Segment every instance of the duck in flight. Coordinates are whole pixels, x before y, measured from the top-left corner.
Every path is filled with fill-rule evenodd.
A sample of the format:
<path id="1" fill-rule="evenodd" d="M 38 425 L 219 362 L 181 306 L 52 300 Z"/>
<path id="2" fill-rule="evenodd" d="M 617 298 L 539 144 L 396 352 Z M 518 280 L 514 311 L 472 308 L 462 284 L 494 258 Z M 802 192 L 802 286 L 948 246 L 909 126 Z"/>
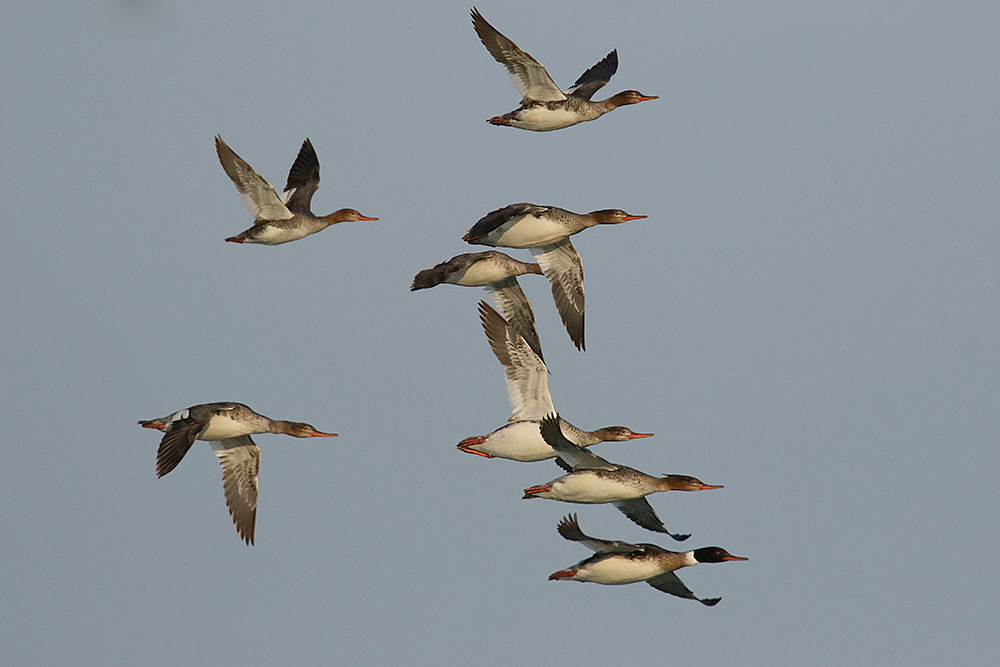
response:
<path id="1" fill-rule="evenodd" d="M 505 67 L 512 81 L 523 97 L 519 109 L 488 119 L 491 124 L 541 132 L 562 129 L 582 122 L 594 120 L 616 108 L 659 98 L 633 90 L 624 91 L 604 100 L 595 101 L 591 99 L 598 90 L 606 85 L 618 69 L 618 57 L 616 49 L 582 74 L 568 91 L 564 92 L 555 83 L 542 64 L 495 28 L 474 7 L 471 12 L 473 26 L 481 41 L 494 59 Z"/>
<path id="2" fill-rule="evenodd" d="M 340 209 L 324 216 L 315 216 L 311 210 L 311 200 L 320 183 L 320 168 L 318 158 L 310 140 L 306 138 L 289 172 L 284 190 L 286 199 L 280 198 L 272 186 L 230 148 L 220 136 L 215 136 L 217 155 L 224 170 L 236 187 L 245 205 L 254 218 L 253 226 L 234 236 L 227 238 L 227 242 L 272 245 L 287 243 L 321 231 L 331 225 L 347 221 L 375 221 L 379 218 L 364 216 L 353 208 Z"/>
<path id="3" fill-rule="evenodd" d="M 594 555 L 570 567 L 551 574 L 548 580 L 566 580 L 591 582 L 609 585 L 619 585 L 644 581 L 657 590 L 682 598 L 696 600 L 707 606 L 715 606 L 722 598 L 698 598 L 675 574 L 676 570 L 701 563 L 713 563 L 750 560 L 746 557 L 734 556 L 721 547 L 706 547 L 684 552 L 669 551 L 656 545 L 645 543 L 633 544 L 590 537 L 583 533 L 575 515 L 563 517 L 557 527 L 559 534 L 567 540 L 579 542 L 594 551 Z"/>
<path id="4" fill-rule="evenodd" d="M 645 497 L 651 493 L 663 491 L 695 491 L 724 488 L 720 485 L 708 485 L 696 478 L 684 475 L 667 475 L 663 477 L 654 477 L 629 467 L 612 463 L 573 443 L 561 432 L 559 415 L 551 414 L 541 420 L 540 431 L 543 438 L 558 454 L 556 461 L 568 474 L 548 482 L 524 489 L 523 499 L 544 498 L 566 502 L 592 504 L 611 503 L 635 523 L 651 531 L 665 533 L 679 541 L 688 539 L 691 534 L 674 534 L 667 529 Z"/>
<path id="5" fill-rule="evenodd" d="M 531 305 L 517 279 L 518 275 L 533 274 L 543 274 L 539 264 L 522 262 L 498 251 L 490 250 L 485 252 L 460 254 L 429 269 L 422 270 L 416 274 L 411 285 L 411 291 L 430 288 L 443 283 L 465 286 L 486 287 L 491 293 L 509 323 L 514 326 L 541 360 L 542 354 Z"/>
<path id="6" fill-rule="evenodd" d="M 580 214 L 557 207 L 523 203 L 515 203 L 493 211 L 482 217 L 463 237 L 467 243 L 494 247 L 529 248 L 550 283 L 555 304 L 569 336 L 579 350 L 585 349 L 584 319 L 585 307 L 582 258 L 572 244 L 569 237 L 597 224 L 616 224 L 646 218 L 646 215 L 632 215 L 620 209 L 609 209 Z"/>
<path id="7" fill-rule="evenodd" d="M 209 441 L 222 467 L 222 479 L 227 506 L 240 536 L 249 545 L 253 545 L 258 493 L 258 474 L 260 459 L 260 449 L 251 438 L 251 434 L 268 433 L 279 433 L 301 438 L 314 437 L 337 437 L 335 433 L 322 432 L 305 423 L 270 419 L 256 412 L 244 404 L 232 402 L 219 402 L 196 405 L 164 417 L 137 422 L 143 427 L 164 431 L 158 450 L 156 469 L 157 477 L 163 477 L 175 468 L 196 440 Z"/>
<path id="8" fill-rule="evenodd" d="M 557 452 L 542 438 L 539 427 L 542 417 L 555 411 L 548 385 L 548 371 L 544 363 L 523 338 L 518 329 L 507 322 L 499 313 L 484 302 L 480 302 L 479 307 L 481 323 L 492 350 L 504 368 L 508 397 L 512 407 L 512 414 L 507 424 L 487 435 L 468 437 L 456 445 L 460 451 L 488 458 L 502 458 L 523 462 L 531 462 L 554 458 Z M 637 433 L 625 426 L 611 426 L 591 431 L 585 431 L 562 419 L 561 427 L 576 446 L 587 447 L 601 442 L 629 440 L 650 437 L 653 433 Z"/>

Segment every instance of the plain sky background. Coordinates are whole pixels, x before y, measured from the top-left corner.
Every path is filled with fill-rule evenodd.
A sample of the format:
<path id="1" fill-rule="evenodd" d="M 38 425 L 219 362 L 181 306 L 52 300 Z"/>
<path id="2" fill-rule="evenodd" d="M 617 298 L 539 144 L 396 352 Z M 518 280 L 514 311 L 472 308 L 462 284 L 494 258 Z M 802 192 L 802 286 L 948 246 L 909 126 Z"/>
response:
<path id="1" fill-rule="evenodd" d="M 13 2 L 0 25 L 0 177 L 7 201 L 0 247 L 3 445 L 0 449 L 0 653 L 9 665 L 344 664 L 985 664 L 998 656 L 997 506 L 1000 151 L 1000 3 L 985 2 L 517 2 L 479 4 L 486 18 L 545 64 L 563 87 L 616 47 L 620 70 L 599 97 L 632 87 L 661 97 L 582 125 L 544 135 L 489 126 L 484 119 L 514 109 L 519 95 L 471 30 L 468 3 Z M 471 248 L 460 237 L 485 212 L 521 200 L 585 211 L 616 206 L 650 218 L 575 236 L 586 270 L 588 352 L 571 347 L 542 277 L 521 279 L 535 309 L 557 409 L 584 429 L 622 423 L 656 438 L 598 446 L 597 454 L 648 472 L 692 474 L 725 490 L 649 497 L 671 530 L 694 533 L 684 548 L 719 544 L 751 561 L 685 569 L 681 578 L 700 596 L 724 596 L 712 609 L 640 585 L 613 587 L 545 580 L 589 553 L 554 532 L 559 517 L 575 510 L 586 533 L 607 538 L 679 544 L 630 523 L 611 507 L 520 500 L 522 488 L 560 475 L 553 463 L 521 464 L 460 454 L 456 442 L 500 427 L 509 415 L 501 371 L 482 334 L 475 309 L 483 290 L 446 286 L 410 294 L 414 273 Z M 342 435 L 333 441 L 259 435 L 262 457 L 256 548 L 242 545 L 225 509 L 218 465 L 207 444 L 197 444 L 174 472 L 157 481 L 153 465 L 159 436 L 134 424 L 195 403 L 240 400 L 271 417 L 305 421 Z M 312 204 L 320 215 L 348 205 L 382 220 L 342 225 L 278 248 L 223 243 L 251 223 L 212 149 L 216 132 L 279 189 L 305 136 L 317 147 L 324 181 Z"/>

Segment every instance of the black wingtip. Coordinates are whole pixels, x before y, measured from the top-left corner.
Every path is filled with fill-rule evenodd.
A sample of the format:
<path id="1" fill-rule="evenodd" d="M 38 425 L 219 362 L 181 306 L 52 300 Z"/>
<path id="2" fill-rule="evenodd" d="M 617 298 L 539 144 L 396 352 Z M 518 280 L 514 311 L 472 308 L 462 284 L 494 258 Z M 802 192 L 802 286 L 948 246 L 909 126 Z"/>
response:
<path id="1" fill-rule="evenodd" d="M 716 605 L 720 602 L 722 598 L 718 597 L 719 598 L 714 598 L 698 599 L 703 605 L 711 607 Z"/>
<path id="2" fill-rule="evenodd" d="M 677 541 L 684 541 L 690 538 L 692 534 L 678 534 L 668 533 L 671 537 Z"/>

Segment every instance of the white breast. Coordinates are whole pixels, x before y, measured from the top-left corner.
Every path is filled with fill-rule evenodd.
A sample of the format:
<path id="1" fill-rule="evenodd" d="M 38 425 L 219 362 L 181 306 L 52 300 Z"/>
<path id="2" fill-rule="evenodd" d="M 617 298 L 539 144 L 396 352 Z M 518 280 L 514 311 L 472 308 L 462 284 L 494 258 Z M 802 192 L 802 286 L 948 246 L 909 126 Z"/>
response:
<path id="1" fill-rule="evenodd" d="M 253 241 L 254 243 L 270 245 L 274 245 L 296 240 L 302 238 L 308 234 L 299 229 L 293 229 L 277 227 L 272 225 L 266 225 L 256 236 Z"/>
<path id="2" fill-rule="evenodd" d="M 207 427 L 199 437 L 202 440 L 221 440 L 250 434 L 256 432 L 245 424 L 235 421 L 227 416 L 215 415 L 210 421 Z"/>
<path id="3" fill-rule="evenodd" d="M 511 121 L 511 125 L 518 128 L 536 131 L 548 131 L 565 128 L 585 120 L 579 114 L 569 111 L 564 108 L 552 109 L 540 105 L 526 108 L 517 114 L 517 118 Z"/>
<path id="4" fill-rule="evenodd" d="M 509 273 L 498 266 L 495 262 L 489 261 L 478 261 L 461 271 L 456 272 L 449 277 L 446 282 L 459 285 L 468 286 L 486 286 L 509 277 Z"/>
<path id="5" fill-rule="evenodd" d="M 505 426 L 490 434 L 482 445 L 477 446 L 478 450 L 496 457 L 525 462 L 538 461 L 555 457 L 555 452 L 541 437 L 538 424 L 534 422 L 516 422 Z"/>
<path id="6" fill-rule="evenodd" d="M 563 225 L 547 218 L 534 215 L 527 215 L 517 220 L 503 225 L 490 236 L 495 238 L 495 244 L 499 246 L 517 248 L 532 248 L 550 244 L 567 237 L 567 228 Z"/>
<path id="7" fill-rule="evenodd" d="M 636 498 L 646 495 L 639 489 L 622 483 L 616 480 L 590 473 L 584 472 L 564 476 L 554 481 L 552 485 L 552 490 L 547 495 L 541 494 L 545 497 L 560 501 L 592 504 L 614 502 L 627 499 Z"/>
<path id="8" fill-rule="evenodd" d="M 645 580 L 663 573 L 663 569 L 656 561 L 647 559 L 628 559 L 621 557 L 610 557 L 589 564 L 582 568 L 574 578 L 602 584 L 614 585 L 627 584 Z"/>

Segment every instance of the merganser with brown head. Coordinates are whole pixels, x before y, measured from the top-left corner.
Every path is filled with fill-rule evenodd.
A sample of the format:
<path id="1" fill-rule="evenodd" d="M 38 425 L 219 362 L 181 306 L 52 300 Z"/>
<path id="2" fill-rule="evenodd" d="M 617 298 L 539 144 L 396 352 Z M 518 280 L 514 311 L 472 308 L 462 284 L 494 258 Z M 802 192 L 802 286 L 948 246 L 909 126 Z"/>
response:
<path id="1" fill-rule="evenodd" d="M 612 463 L 573 443 L 561 432 L 559 415 L 551 414 L 541 420 L 540 432 L 544 440 L 558 453 L 557 464 L 570 473 L 549 482 L 524 489 L 523 499 L 542 498 L 574 503 L 595 504 L 612 503 L 633 522 L 651 531 L 665 533 L 679 541 L 686 540 L 691 534 L 674 534 L 667 530 L 645 497 L 652 493 L 671 490 L 694 491 L 724 488 L 720 485 L 708 485 L 694 477 L 683 475 L 667 475 L 663 477 L 654 477 L 629 467 Z"/>
<path id="2" fill-rule="evenodd" d="M 322 432 L 305 423 L 270 419 L 256 412 L 244 404 L 232 402 L 220 402 L 195 405 L 166 417 L 139 421 L 140 426 L 165 431 L 157 452 L 156 477 L 163 477 L 175 468 L 196 440 L 209 441 L 223 469 L 223 483 L 227 506 L 239 534 L 248 545 L 253 545 L 258 491 L 258 474 L 260 459 L 260 449 L 251 438 L 250 434 L 277 433 L 301 438 L 314 437 L 337 437 L 335 433 Z"/>
<path id="3" fill-rule="evenodd" d="M 571 339 L 579 350 L 585 349 L 584 328 L 585 302 L 582 259 L 569 240 L 570 236 L 599 224 L 620 224 L 628 221 L 644 219 L 647 215 L 632 215 L 620 209 L 599 210 L 584 214 L 575 213 L 555 206 L 544 206 L 528 203 L 517 203 L 492 211 L 478 221 L 462 238 L 469 243 L 496 247 L 529 248 L 549 282 L 557 309 Z"/>
<path id="4" fill-rule="evenodd" d="M 563 517 L 557 527 L 559 534 L 568 540 L 580 542 L 597 553 L 592 556 L 570 567 L 551 574 L 548 580 L 566 580 L 592 582 L 608 585 L 620 585 L 644 581 L 658 590 L 682 598 L 696 600 L 707 606 L 715 606 L 722 598 L 699 598 L 683 584 L 674 572 L 679 569 L 701 563 L 713 563 L 750 560 L 746 557 L 734 556 L 721 547 L 706 547 L 684 552 L 673 552 L 648 543 L 633 544 L 590 537 L 583 533 L 575 515 Z"/>
<path id="5" fill-rule="evenodd" d="M 562 91 L 555 83 L 541 63 L 492 26 L 474 7 L 471 12 L 474 29 L 484 45 L 495 60 L 505 67 L 512 81 L 523 97 L 519 109 L 488 119 L 491 124 L 541 132 L 556 130 L 595 119 L 621 106 L 629 105 L 659 98 L 634 90 L 624 91 L 604 100 L 592 101 L 593 95 L 607 84 L 618 68 L 618 55 L 615 49 L 580 76 L 567 92 Z"/>
<path id="6" fill-rule="evenodd" d="M 492 294 L 494 299 L 503 312 L 506 319 L 525 339 L 539 358 L 543 358 L 531 304 L 517 280 L 517 276 L 527 274 L 543 274 L 539 264 L 523 262 L 498 251 L 491 250 L 482 252 L 460 254 L 429 269 L 422 270 L 416 274 L 411 285 L 411 291 L 430 288 L 445 283 L 463 286 L 486 287 Z"/>
<path id="7" fill-rule="evenodd" d="M 468 437 L 458 444 L 459 450 L 487 458 L 502 458 L 524 462 L 538 461 L 556 457 L 556 452 L 542 437 L 539 428 L 541 418 L 554 411 L 548 384 L 548 371 L 544 363 L 531 348 L 517 329 L 507 322 L 499 313 L 484 302 L 480 302 L 479 307 L 481 321 L 492 351 L 503 366 L 508 396 L 512 409 L 512 414 L 506 425 L 487 435 Z M 562 419 L 561 427 L 570 439 L 581 447 L 587 447 L 601 442 L 629 440 L 650 437 L 653 433 L 637 433 L 625 426 L 611 426 L 591 431 L 581 429 Z"/>
<path id="8" fill-rule="evenodd" d="M 245 205 L 255 219 L 252 227 L 234 236 L 227 238 L 227 242 L 272 245 L 287 243 L 321 231 L 331 225 L 347 221 L 375 221 L 379 218 L 364 216 L 353 208 L 344 208 L 324 216 L 315 216 L 311 210 L 311 200 L 320 183 L 320 168 L 317 156 L 309 138 L 305 139 L 289 172 L 285 188 L 286 199 L 279 198 L 273 187 L 227 145 L 220 136 L 216 136 L 215 141 L 218 158 L 223 168 L 235 185 Z"/>

